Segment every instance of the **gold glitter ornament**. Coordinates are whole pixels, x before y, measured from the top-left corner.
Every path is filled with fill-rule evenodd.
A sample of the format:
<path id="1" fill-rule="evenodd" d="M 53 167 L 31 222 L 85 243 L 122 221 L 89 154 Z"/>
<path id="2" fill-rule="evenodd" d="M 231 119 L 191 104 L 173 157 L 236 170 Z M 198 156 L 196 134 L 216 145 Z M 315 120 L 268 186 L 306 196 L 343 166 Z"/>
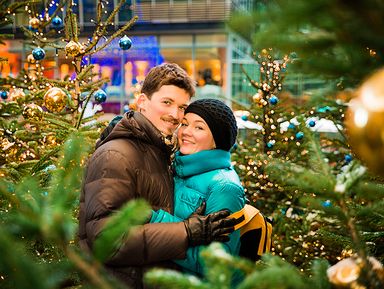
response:
<path id="1" fill-rule="evenodd" d="M 82 52 L 83 52 L 83 46 L 79 43 L 72 40 L 65 46 L 65 51 L 67 56 L 71 56 L 74 57 L 78 55 Z"/>
<path id="2" fill-rule="evenodd" d="M 327 276 L 329 281 L 338 288 L 355 288 L 353 289 L 362 288 L 367 288 L 361 284 L 359 284 L 358 279 L 359 279 L 363 264 L 361 258 L 351 257 L 342 259 L 342 260 L 327 269 Z M 367 261 L 370 263 L 371 268 L 376 274 L 381 283 L 383 280 L 383 266 L 378 260 L 373 257 L 368 257 Z"/>
<path id="3" fill-rule="evenodd" d="M 57 140 L 55 136 L 56 135 L 50 134 L 49 134 L 45 136 L 44 135 L 43 140 L 44 144 L 49 145 L 55 145 L 57 144 Z"/>
<path id="4" fill-rule="evenodd" d="M 29 26 L 34 29 L 37 29 L 39 27 L 40 21 L 38 18 L 34 17 L 35 18 L 31 18 L 29 21 Z"/>
<path id="5" fill-rule="evenodd" d="M 257 90 L 259 91 L 254 95 L 253 96 L 253 100 L 255 103 L 259 103 L 262 98 L 263 100 L 263 92 L 261 90 Z"/>
<path id="6" fill-rule="evenodd" d="M 62 111 L 65 107 L 67 102 L 67 98 L 68 98 L 65 92 L 61 89 L 56 87 L 52 87 L 45 93 L 44 98 L 44 105 L 49 111 L 54 112 L 58 112 Z"/>
<path id="7" fill-rule="evenodd" d="M 25 106 L 22 113 L 23 117 L 27 120 L 33 120 L 38 121 L 42 119 L 43 115 L 43 109 L 39 106 L 33 103 L 30 103 Z"/>
<path id="8" fill-rule="evenodd" d="M 27 62 L 31 64 L 35 64 L 36 62 L 36 61 L 32 54 L 29 54 L 27 57 Z"/>
<path id="9" fill-rule="evenodd" d="M 0 144 L 2 150 L 5 151 L 9 149 L 10 148 L 16 144 L 14 142 L 10 142 L 7 138 L 2 138 Z"/>
<path id="10" fill-rule="evenodd" d="M 375 73 L 365 81 L 362 85 L 356 92 L 355 97 L 350 102 L 346 114 L 345 124 L 347 129 L 347 133 L 352 150 L 365 165 L 374 173 L 384 176 L 384 167 L 382 164 L 384 161 L 384 68 Z"/>

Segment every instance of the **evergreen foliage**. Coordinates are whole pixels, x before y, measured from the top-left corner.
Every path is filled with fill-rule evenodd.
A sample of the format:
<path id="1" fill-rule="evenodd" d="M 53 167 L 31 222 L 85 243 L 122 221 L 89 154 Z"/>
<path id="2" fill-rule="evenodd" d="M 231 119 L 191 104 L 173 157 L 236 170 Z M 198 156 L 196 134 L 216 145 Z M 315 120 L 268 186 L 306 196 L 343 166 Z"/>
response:
<path id="1" fill-rule="evenodd" d="M 95 288 L 122 288 L 121 284 L 106 275 L 101 262 L 80 251 L 77 245 L 76 234 L 78 226 L 77 216 L 83 169 L 104 124 L 97 121 L 98 115 L 84 117 L 85 108 L 94 94 L 108 79 L 98 77 L 89 61 L 88 57 L 106 46 L 109 42 L 96 46 L 101 38 L 108 36 L 107 27 L 113 23 L 114 17 L 125 1 L 123 0 L 105 17 L 102 0 L 98 2 L 97 19 L 92 40 L 87 45 L 70 42 L 79 40 L 76 15 L 72 11 L 72 1 L 64 0 L 54 4 L 55 10 L 48 13 L 48 1 L 0 1 L 1 13 L 5 16 L 0 23 L 0 30 L 13 19 L 14 13 L 25 13 L 29 19 L 30 27 L 17 27 L 25 33 L 27 49 L 38 49 L 43 52 L 52 48 L 58 53 L 64 53 L 73 60 L 76 77 L 65 76 L 61 79 L 52 79 L 45 73 L 44 64 L 50 58 L 37 59 L 31 53 L 25 61 L 25 65 L 19 75 L 0 78 L 0 89 L 3 99 L 0 103 L 0 186 L 1 246 L 3 254 L 0 263 L 0 288 L 62 288 L 76 286 Z M 110 225 L 113 235 L 129 236 L 129 231 L 133 226 L 143 222 L 147 215 L 147 205 L 140 201 L 131 203 L 114 219 L 120 220 L 120 226 Z M 96 256 L 107 256 L 114 244 L 107 235 L 100 239 L 107 239 L 105 244 L 98 245 Z M 113 32 L 112 39 L 119 36 L 134 24 L 137 18 L 135 17 L 121 28 Z M 64 26 L 52 28 L 52 19 L 65 11 Z M 121 218 L 128 218 L 128 227 L 121 222 Z M 66 32 L 63 39 L 61 31 L 64 27 Z M 0 34 L 1 44 L 6 35 Z M 53 93 L 46 97 L 53 88 Z"/>
<path id="2" fill-rule="evenodd" d="M 218 243 L 213 243 L 202 253 L 202 257 L 206 263 L 208 269 L 202 279 L 198 279 L 194 276 L 186 275 L 174 271 L 157 269 L 151 271 L 145 275 L 145 279 L 148 284 L 159 286 L 159 288 L 189 288 L 202 289 L 209 288 L 213 289 L 230 288 L 246 289 L 255 288 L 274 288 L 293 289 L 302 288 L 331 289 L 329 281 L 325 277 L 325 272 L 328 267 L 327 263 L 319 260 L 315 262 L 312 269 L 313 273 L 312 277 L 306 277 L 294 266 L 282 260 L 281 258 L 267 254 L 262 257 L 262 263 L 254 264 L 230 255 L 222 249 L 222 245 Z M 242 281 L 234 287 L 231 284 L 231 279 L 234 269 L 241 271 L 244 275 Z"/>
<path id="3" fill-rule="evenodd" d="M 381 178 L 367 173 L 357 160 L 344 158 L 352 154 L 344 134 L 343 119 L 349 94 L 344 91 L 342 101 L 334 89 L 353 88 L 370 72 L 382 64 L 383 37 L 382 32 L 383 1 L 359 1 L 352 3 L 324 0 L 295 2 L 278 0 L 267 4 L 263 0 L 254 14 L 233 19 L 232 27 L 247 27 L 243 35 L 254 40 L 255 48 L 272 47 L 255 54 L 261 73 L 255 76 L 245 73 L 244 77 L 255 89 L 255 96 L 250 96 L 248 120 L 259 122 L 261 129 L 250 132 L 233 153 L 233 160 L 251 202 L 265 214 L 274 217 L 274 252 L 263 256 L 261 262 L 255 263 L 227 254 L 219 243 L 211 244 L 202 254 L 208 270 L 199 278 L 172 271 L 155 269 L 146 274 L 145 281 L 163 288 L 280 288 L 314 288 L 319 289 L 342 288 L 384 288 L 384 269 L 372 261 L 372 256 L 383 263 L 384 218 L 383 203 L 384 188 Z M 105 273 L 102 264 L 119 244 L 113 240 L 124 241 L 132 230 L 148 218 L 149 206 L 140 200 L 128 204 L 106 225 L 107 229 L 95 244 L 95 258 L 79 250 L 76 241 L 78 198 L 84 165 L 103 124 L 95 123 L 95 117 L 83 119 L 84 108 L 93 95 L 107 79 L 93 79 L 92 65 L 83 64 L 86 57 L 101 49 L 133 24 L 135 19 L 111 35 L 109 40 L 97 47 L 98 39 L 106 33 L 123 1 L 105 18 L 101 12 L 102 1 L 98 2 L 95 30 L 89 44 L 78 46 L 77 17 L 66 0 L 58 4 L 66 9 L 65 41 L 76 43 L 68 47 L 57 41 L 47 40 L 30 30 L 23 29 L 32 39 L 31 45 L 65 50 L 73 59 L 76 73 L 76 79 L 53 80 L 45 77 L 40 62 L 32 63 L 19 76 L 0 79 L 0 89 L 13 95 L 12 99 L 0 103 L 1 174 L 0 187 L 0 248 L 3 253 L 0 262 L 0 288 L 63 288 L 76 286 L 82 288 L 124 288 Z M 284 95 L 283 85 L 287 71 L 296 68 L 303 72 L 330 80 L 331 85 L 307 102 L 298 104 Z M 358 269 L 353 281 L 347 284 L 330 282 L 329 266 L 351 258 Z M 41 106 L 47 106 L 44 96 L 47 90 L 47 86 L 61 89 L 64 94 L 65 109 L 40 111 Z M 333 122 L 338 130 L 330 135 L 311 128 L 309 121 L 324 118 Z M 50 20 L 40 23 L 38 31 L 53 35 L 55 31 L 49 30 Z M 249 29 L 244 23 L 255 23 L 256 30 Z M 236 283 L 232 283 L 239 272 L 244 277 Z M 8 3 L 0 0 L 1 9 Z M 17 6 L 9 6 L 12 11 L 17 11 Z"/>
<path id="4" fill-rule="evenodd" d="M 364 262 L 360 281 L 364 288 L 381 288 L 383 280 L 377 282 L 376 277 L 365 275 L 364 271 L 370 268 L 367 256 L 371 255 L 383 262 L 382 239 L 382 214 L 376 203 L 381 203 L 382 181 L 380 177 L 366 173 L 349 148 L 344 126 L 344 116 L 354 88 L 383 63 L 382 54 L 382 32 L 378 32 L 381 20 L 373 24 L 372 19 L 383 17 L 382 1 L 346 3 L 338 1 L 289 1 L 279 0 L 270 2 L 259 1 L 255 11 L 231 19 L 230 26 L 253 42 L 255 50 L 262 54 L 265 47 L 288 54 L 292 60 L 287 66 L 287 78 L 298 73 L 328 80 L 322 89 L 304 91 L 309 100 L 298 103 L 285 99 L 279 103 L 287 113 L 278 115 L 276 127 L 282 132 L 282 137 L 275 139 L 292 139 L 291 145 L 286 146 L 286 153 L 282 156 L 280 146 L 270 146 L 274 153 L 263 150 L 268 141 L 265 124 L 261 130 L 252 134 L 234 152 L 238 171 L 251 199 L 258 208 L 274 217 L 275 253 L 308 273 L 315 259 L 321 257 L 333 264 L 356 253 Z M 334 124 L 335 132 L 329 133 L 318 131 L 316 123 L 322 120 L 328 120 Z M 257 120 L 262 114 L 256 105 L 250 107 L 250 120 Z M 282 82 L 283 89 L 277 95 L 281 100 L 287 91 Z M 268 188 L 263 186 L 261 181 L 267 179 L 272 185 Z M 264 143 L 253 145 L 252 141 L 262 138 Z M 254 23 L 255 29 L 249 29 L 245 23 Z M 299 132 L 303 133 L 300 139 L 292 140 Z M 259 100 L 256 89 L 254 99 Z M 353 282 L 346 288 L 353 288 Z M 290 124 L 286 130 L 286 120 Z M 245 79 L 252 79 L 246 74 Z M 375 195 L 369 194 L 370 189 Z M 266 73 L 260 69 L 260 74 Z M 371 222 L 376 219 L 376 225 Z"/>
<path id="5" fill-rule="evenodd" d="M 0 92 L 7 94 L 5 101 L 0 102 L 0 144 L 2 149 L 0 153 L 0 175 L 18 181 L 24 176 L 30 174 L 44 174 L 44 170 L 48 168 L 56 158 L 59 147 L 68 137 L 70 133 L 77 131 L 82 132 L 84 139 L 89 142 L 95 142 L 105 124 L 96 121 L 98 115 L 84 117 L 84 113 L 93 96 L 109 79 L 99 77 L 90 61 L 90 56 L 102 49 L 115 38 L 120 36 L 133 25 L 137 18 L 135 17 L 111 35 L 109 39 L 97 47 L 102 35 L 106 37 L 110 32 L 106 30 L 113 22 L 115 16 L 126 0 L 121 0 L 115 8 L 107 17 L 103 15 L 103 1 L 99 1 L 97 8 L 97 15 L 94 32 L 88 43 L 80 43 L 76 15 L 72 10 L 72 1 L 61 0 L 57 3 L 53 12 L 48 14 L 48 3 L 26 2 L 16 4 L 9 4 L 7 11 L 8 18 L 12 17 L 11 12 L 18 11 L 20 4 L 29 5 L 30 21 L 34 20 L 34 27 L 20 27 L 28 39 L 24 42 L 32 52 L 25 61 L 25 67 L 16 77 L 10 76 L 0 79 Z M 57 54 L 64 52 L 66 56 L 72 58 L 72 63 L 75 73 L 75 77 L 67 75 L 60 79 L 51 79 L 45 72 L 44 64 L 47 59 L 36 59 L 34 53 L 36 49 L 42 51 L 53 48 Z M 61 15 L 62 8 L 65 12 L 64 37 L 61 32 L 62 27 L 52 28 L 52 21 L 55 16 Z M 97 111 L 95 104 L 91 110 Z"/>
<path id="6" fill-rule="evenodd" d="M 263 9 L 258 9 L 247 15 L 234 16 L 230 26 L 252 41 L 256 48 L 273 47 L 288 54 L 293 53 L 297 58 L 291 69 L 306 75 L 310 75 L 336 81 L 340 88 L 355 86 L 371 73 L 382 66 L 384 62 L 384 56 L 382 52 L 384 47 L 383 27 L 384 5 L 383 1 L 366 0 L 360 0 L 352 2 L 348 1 L 317 0 L 313 1 L 300 0 L 292 2 L 285 0 L 276 0 L 272 1 L 254 1 Z M 248 28 L 248 23 L 257 23 L 254 30 Z"/>

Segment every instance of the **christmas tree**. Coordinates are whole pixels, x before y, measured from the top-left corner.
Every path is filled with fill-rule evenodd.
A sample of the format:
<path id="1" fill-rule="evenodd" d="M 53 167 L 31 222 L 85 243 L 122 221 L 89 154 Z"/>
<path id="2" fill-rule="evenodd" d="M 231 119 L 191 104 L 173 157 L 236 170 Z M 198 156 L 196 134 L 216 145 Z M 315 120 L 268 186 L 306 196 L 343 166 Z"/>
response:
<path id="1" fill-rule="evenodd" d="M 297 149 L 289 148 L 295 154 L 285 157 L 277 154 L 279 147 L 272 158 L 270 153 L 259 156 L 247 153 L 252 149 L 261 155 L 264 151 L 247 146 L 240 147 L 238 163 L 243 163 L 244 154 L 247 164 L 238 171 L 247 180 L 245 184 L 252 196 L 256 193 L 256 205 L 272 214 L 275 219 L 275 252 L 304 271 L 309 269 L 315 258 L 321 257 L 334 264 L 343 259 L 349 261 L 349 256 L 356 256 L 363 268 L 360 278 L 363 288 L 380 288 L 383 284 L 374 276 L 368 276 L 364 272 L 372 272 L 372 256 L 383 262 L 382 242 L 383 220 L 380 216 L 382 212 L 382 172 L 380 164 L 381 153 L 380 127 L 373 129 L 373 123 L 380 123 L 382 113 L 376 106 L 381 103 L 380 80 L 377 75 L 365 83 L 367 76 L 383 65 L 381 52 L 383 43 L 379 26 L 381 21 L 373 23 L 373 19 L 383 16 L 381 2 L 366 2 L 360 1 L 350 4 L 328 1 L 300 1 L 293 3 L 286 1 L 275 1 L 266 5 L 260 2 L 259 9 L 250 14 L 232 19 L 231 26 L 254 43 L 255 50 L 261 51 L 267 45 L 289 55 L 292 60 L 288 65 L 289 74 L 305 73 L 328 84 L 311 93 L 311 98 L 297 107 L 291 107 L 292 117 L 289 121 L 281 115 L 277 125 L 288 140 L 295 134 Z M 276 189 L 265 191 L 256 175 L 263 179 L 263 175 L 277 184 Z M 360 112 L 360 107 L 370 120 L 365 127 L 358 127 L 355 121 Z M 325 120 L 332 124 L 334 133 L 321 133 L 320 123 Z M 332 280 L 335 285 L 350 288 L 358 285 L 353 281 L 343 283 Z M 368 90 L 372 91 L 370 107 L 362 104 L 368 102 L 363 93 Z M 246 23 L 257 23 L 254 30 L 244 29 Z M 351 107 L 348 103 L 353 96 L 355 105 Z M 251 110 L 251 114 L 260 115 L 259 111 Z M 359 161 L 368 166 L 368 173 Z M 355 89 L 364 82 L 360 90 Z M 382 268 L 381 263 L 375 263 L 378 267 Z M 254 98 L 260 98 L 257 91 Z"/>
<path id="2" fill-rule="evenodd" d="M 117 30 L 112 32 L 108 27 L 113 24 L 114 17 L 125 2 L 120 0 L 113 11 L 105 11 L 105 1 L 100 0 L 97 5 L 94 31 L 88 40 L 81 42 L 73 1 L 29 1 L 13 3 L 0 0 L 1 16 L 0 28 L 6 27 L 17 13 L 24 13 L 29 20 L 27 27 L 19 26 L 27 39 L 24 44 L 32 53 L 24 60 L 25 66 L 18 75 L 0 78 L 0 94 L 2 99 L 0 103 L 0 208 L 2 231 L 0 243 L 3 254 L 0 262 L 1 288 L 60 288 L 82 284 L 86 287 L 87 281 L 95 288 L 117 288 L 121 286 L 104 274 L 101 264 L 103 258 L 115 246 L 114 242 L 106 241 L 96 249 L 98 259 L 92 259 L 77 249 L 76 242 L 78 200 L 84 165 L 105 123 L 97 121 L 98 105 L 106 100 L 107 95 L 101 88 L 108 79 L 99 77 L 93 70 L 90 56 L 106 47 L 113 39 L 120 38 L 119 45 L 125 51 L 133 44 L 128 36 L 122 37 L 124 32 L 134 24 L 136 17 Z M 52 78 L 46 63 L 52 62 L 60 54 L 70 59 L 74 71 L 74 75 L 64 75 L 59 79 Z M 133 225 L 144 222 L 139 213 L 146 210 L 146 205 L 140 202 L 130 204 L 122 214 Z M 113 230 L 103 238 L 116 237 L 116 233 Z M 12 35 L 1 34 L 0 42 Z M 0 65 L 10 65 L 5 58 Z M 125 224 L 119 231 L 126 232 Z M 119 225 L 111 224 L 112 228 L 119 228 Z M 91 111 L 86 117 L 86 108 Z M 119 214 L 115 219 L 119 220 Z"/>
<path id="3" fill-rule="evenodd" d="M 106 93 L 101 88 L 109 79 L 99 77 L 90 61 L 92 55 L 103 49 L 114 39 L 121 36 L 124 32 L 132 26 L 136 19 L 134 18 L 112 34 L 107 28 L 113 24 L 114 17 L 125 1 L 120 1 L 113 11 L 106 17 L 103 0 L 98 2 L 94 33 L 84 44 L 80 42 L 77 16 L 72 10 L 73 3 L 68 0 L 52 4 L 43 2 L 45 6 L 38 2 L 24 5 L 29 18 L 29 24 L 27 28 L 20 26 L 28 40 L 25 43 L 31 52 L 25 61 L 26 65 L 17 77 L 10 76 L 0 79 L 0 86 L 1 96 L 3 100 L 0 104 L 0 121 L 1 125 L 0 138 L 2 150 L 0 155 L 1 175 L 18 181 L 24 175 L 40 173 L 52 166 L 60 146 L 67 138 L 70 133 L 76 131 L 83 132 L 84 140 L 92 143 L 96 140 L 100 132 L 99 127 L 106 125 L 95 122 L 96 116 L 91 115 L 98 111 L 97 104 L 103 103 L 107 97 Z M 54 57 L 62 53 L 73 61 L 74 75 L 66 75 L 59 79 L 49 78 L 49 74 L 45 68 L 45 62 L 54 61 Z M 132 43 L 129 37 L 125 36 L 120 39 L 120 48 L 129 49 Z M 12 15 L 12 11 L 20 6 L 12 4 L 8 9 L 2 9 L 7 12 L 8 22 Z M 84 114 L 89 104 L 92 113 L 84 119 Z M 103 36 L 108 40 L 98 45 Z M 60 18 L 65 10 L 65 19 Z"/>

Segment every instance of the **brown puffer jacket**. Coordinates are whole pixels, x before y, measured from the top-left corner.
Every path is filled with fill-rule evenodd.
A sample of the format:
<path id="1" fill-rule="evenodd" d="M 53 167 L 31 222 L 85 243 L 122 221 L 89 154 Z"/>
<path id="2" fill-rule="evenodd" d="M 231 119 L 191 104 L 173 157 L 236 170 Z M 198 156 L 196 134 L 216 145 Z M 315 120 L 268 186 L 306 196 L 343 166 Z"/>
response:
<path id="1" fill-rule="evenodd" d="M 80 200 L 79 223 L 79 240 L 81 249 L 92 251 L 92 244 L 102 230 L 103 226 L 110 216 L 128 201 L 138 198 L 143 198 L 151 205 L 154 210 L 161 209 L 173 213 L 173 182 L 172 175 L 169 169 L 170 159 L 170 151 L 163 141 L 160 133 L 142 114 L 135 112 L 128 112 L 103 141 L 97 144 L 97 148 L 88 163 Z M 172 263 L 168 260 L 185 258 L 187 247 L 187 234 L 183 223 L 149 223 L 144 225 L 132 235 L 105 265 L 108 270 L 131 288 L 143 288 L 142 279 L 143 272 L 148 268 L 157 267 L 170 267 Z"/>

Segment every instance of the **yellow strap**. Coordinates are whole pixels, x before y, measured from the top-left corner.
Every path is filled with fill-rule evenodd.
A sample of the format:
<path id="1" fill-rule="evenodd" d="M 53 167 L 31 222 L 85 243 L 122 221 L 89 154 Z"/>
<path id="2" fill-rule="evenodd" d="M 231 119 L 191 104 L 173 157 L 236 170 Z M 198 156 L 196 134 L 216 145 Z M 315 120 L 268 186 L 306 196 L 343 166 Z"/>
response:
<path id="1" fill-rule="evenodd" d="M 246 204 L 242 209 L 234 213 L 229 216 L 231 218 L 235 218 L 237 219 L 243 216 L 244 216 L 244 220 L 240 223 L 235 226 L 235 230 L 236 230 L 242 227 L 248 223 L 255 215 L 259 213 L 259 210 L 254 207 L 250 205 Z"/>

